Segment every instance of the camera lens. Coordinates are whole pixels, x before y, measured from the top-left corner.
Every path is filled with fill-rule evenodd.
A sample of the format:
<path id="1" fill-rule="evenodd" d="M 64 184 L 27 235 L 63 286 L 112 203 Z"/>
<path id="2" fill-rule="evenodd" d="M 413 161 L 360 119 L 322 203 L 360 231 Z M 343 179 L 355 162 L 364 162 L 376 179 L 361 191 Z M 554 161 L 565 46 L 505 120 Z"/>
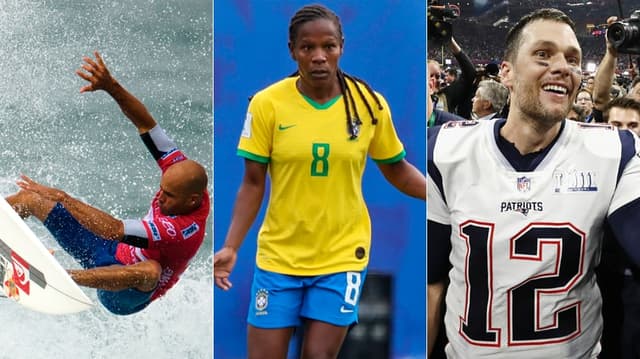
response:
<path id="1" fill-rule="evenodd" d="M 607 33 L 607 37 L 610 42 L 615 46 L 613 47 L 619 47 L 625 40 L 625 28 L 624 24 L 620 23 L 614 23 L 608 28 Z"/>
<path id="2" fill-rule="evenodd" d="M 637 25 L 638 24 L 634 24 L 623 22 L 618 22 L 613 24 L 608 28 L 607 33 L 607 38 L 615 48 L 626 48 L 634 46 L 640 38 L 640 30 Z"/>

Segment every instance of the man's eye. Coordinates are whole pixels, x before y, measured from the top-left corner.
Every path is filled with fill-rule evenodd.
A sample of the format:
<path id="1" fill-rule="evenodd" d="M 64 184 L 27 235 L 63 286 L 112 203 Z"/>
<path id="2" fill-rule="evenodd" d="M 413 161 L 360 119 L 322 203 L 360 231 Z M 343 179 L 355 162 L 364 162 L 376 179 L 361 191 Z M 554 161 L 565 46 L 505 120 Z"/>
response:
<path id="1" fill-rule="evenodd" d="M 535 52 L 535 56 L 541 58 L 548 58 L 548 55 L 546 51 L 542 50 L 539 50 Z"/>

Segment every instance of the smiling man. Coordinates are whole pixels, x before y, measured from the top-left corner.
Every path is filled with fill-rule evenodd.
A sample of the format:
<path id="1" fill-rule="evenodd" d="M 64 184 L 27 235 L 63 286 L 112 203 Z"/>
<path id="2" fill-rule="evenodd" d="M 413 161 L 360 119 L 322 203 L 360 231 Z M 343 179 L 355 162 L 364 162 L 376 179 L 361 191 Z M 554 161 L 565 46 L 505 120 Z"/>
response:
<path id="1" fill-rule="evenodd" d="M 601 297 L 595 281 L 594 268 L 599 259 L 605 222 L 609 222 L 618 241 L 636 263 L 640 262 L 640 247 L 637 243 L 636 225 L 640 219 L 640 161 L 636 139 L 629 131 L 618 131 L 612 126 L 584 124 L 565 120 L 580 86 L 581 51 L 571 20 L 558 9 L 540 9 L 522 18 L 507 35 L 505 55 L 501 68 L 503 83 L 510 91 L 511 105 L 507 120 L 447 124 L 429 129 L 428 175 L 429 329 L 437 328 L 438 312 L 447 275 L 449 283 L 446 295 L 445 327 L 448 340 L 446 351 L 449 358 L 596 358 L 600 350 L 599 340 L 602 332 Z M 435 333 L 429 333 L 430 347 Z"/>

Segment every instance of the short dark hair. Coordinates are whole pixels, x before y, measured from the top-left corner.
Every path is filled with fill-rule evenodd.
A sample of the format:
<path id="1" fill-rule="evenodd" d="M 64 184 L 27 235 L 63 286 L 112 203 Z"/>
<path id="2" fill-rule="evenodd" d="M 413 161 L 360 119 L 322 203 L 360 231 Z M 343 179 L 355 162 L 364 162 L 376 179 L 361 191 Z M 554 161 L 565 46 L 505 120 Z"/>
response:
<path id="1" fill-rule="evenodd" d="M 557 9 L 549 8 L 543 8 L 534 11 L 522 17 L 509 31 L 507 35 L 503 60 L 512 61 L 514 60 L 521 43 L 522 31 L 529 24 L 537 20 L 549 20 L 564 23 L 570 26 L 575 32 L 575 24 L 565 13 Z"/>
<path id="2" fill-rule="evenodd" d="M 603 120 L 608 123 L 610 110 L 613 108 L 629 109 L 634 110 L 640 115 L 640 102 L 632 98 L 628 97 L 619 97 L 607 103 L 602 110 L 603 114 Z"/>

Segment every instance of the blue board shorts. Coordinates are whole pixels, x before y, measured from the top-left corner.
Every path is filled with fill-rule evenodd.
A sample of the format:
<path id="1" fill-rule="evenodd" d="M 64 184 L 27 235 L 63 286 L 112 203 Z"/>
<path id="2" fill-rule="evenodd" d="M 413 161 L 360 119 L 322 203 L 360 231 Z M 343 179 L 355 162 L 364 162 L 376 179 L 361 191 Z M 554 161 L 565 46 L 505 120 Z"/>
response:
<path id="1" fill-rule="evenodd" d="M 313 276 L 292 276 L 262 270 L 256 267 L 251 288 L 251 300 L 248 316 L 248 323 L 255 327 L 269 329 L 295 327 L 302 324 L 303 318 L 325 322 L 338 326 L 349 326 L 358 322 L 358 312 L 360 296 L 366 275 L 366 269 L 360 272 L 343 272 L 325 275 Z"/>
<path id="2" fill-rule="evenodd" d="M 116 264 L 123 265 L 115 257 L 118 241 L 106 239 L 96 235 L 85 228 L 66 210 L 62 204 L 57 203 L 43 223 L 63 249 L 79 262 L 84 269 L 88 269 Z M 132 314 L 141 310 L 149 304 L 154 291 L 143 292 L 133 288 L 117 291 L 97 290 L 98 298 L 105 308 L 115 314 L 123 315 Z"/>

